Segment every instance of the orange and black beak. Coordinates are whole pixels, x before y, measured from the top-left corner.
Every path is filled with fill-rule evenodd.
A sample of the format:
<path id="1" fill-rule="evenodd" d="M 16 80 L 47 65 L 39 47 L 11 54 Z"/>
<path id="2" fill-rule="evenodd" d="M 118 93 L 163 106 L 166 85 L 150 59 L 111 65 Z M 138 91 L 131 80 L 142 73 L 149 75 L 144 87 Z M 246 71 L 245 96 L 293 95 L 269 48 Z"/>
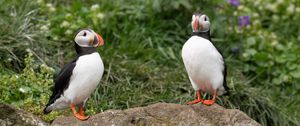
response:
<path id="1" fill-rule="evenodd" d="M 103 46 L 104 45 L 104 41 L 102 37 L 97 33 L 95 33 L 94 43 L 94 47 L 96 47 Z"/>

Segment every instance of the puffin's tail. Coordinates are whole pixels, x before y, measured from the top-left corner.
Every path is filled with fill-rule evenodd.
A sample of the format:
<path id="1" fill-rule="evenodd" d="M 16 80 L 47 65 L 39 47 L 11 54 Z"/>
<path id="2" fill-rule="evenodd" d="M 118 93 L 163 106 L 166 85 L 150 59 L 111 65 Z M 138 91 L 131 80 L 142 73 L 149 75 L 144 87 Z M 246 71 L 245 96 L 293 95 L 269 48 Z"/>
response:
<path id="1" fill-rule="evenodd" d="M 227 79 L 226 81 L 227 73 L 227 67 L 225 63 L 225 62 L 224 60 L 224 64 L 223 77 L 223 86 L 222 87 L 223 91 L 223 95 L 227 95 L 227 97 L 230 93 L 229 92 L 229 87 L 227 85 Z M 222 53 L 221 55 L 223 56 Z"/>
<path id="2" fill-rule="evenodd" d="M 43 111 L 43 112 L 45 115 L 50 113 L 52 111 L 49 107 L 49 105 L 46 105 L 46 106 Z"/>
<path id="3" fill-rule="evenodd" d="M 230 94 L 229 91 L 229 87 L 228 89 L 227 85 L 223 85 L 220 89 L 219 87 L 218 94 L 219 95 L 223 95 L 228 96 Z"/>
<path id="4" fill-rule="evenodd" d="M 225 96 L 227 96 L 231 93 L 227 90 L 224 90 L 226 91 L 222 94 Z"/>
<path id="5" fill-rule="evenodd" d="M 224 90 L 222 95 L 228 96 L 230 94 L 229 89 L 226 84 L 225 86 L 224 84 Z"/>

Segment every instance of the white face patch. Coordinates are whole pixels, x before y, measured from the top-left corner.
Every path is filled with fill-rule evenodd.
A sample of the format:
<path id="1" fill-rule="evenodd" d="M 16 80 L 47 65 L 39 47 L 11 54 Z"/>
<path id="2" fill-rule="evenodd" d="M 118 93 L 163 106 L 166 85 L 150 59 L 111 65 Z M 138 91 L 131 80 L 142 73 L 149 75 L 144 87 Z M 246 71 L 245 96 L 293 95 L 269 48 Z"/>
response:
<path id="1" fill-rule="evenodd" d="M 93 47 L 94 37 L 95 39 L 94 35 L 95 36 L 93 32 L 94 31 L 85 30 L 81 30 L 75 37 L 74 41 L 80 46 L 83 47 Z"/>
<path id="2" fill-rule="evenodd" d="M 201 15 L 195 14 L 192 16 L 192 20 L 191 24 L 192 26 L 193 32 L 205 32 L 209 31 L 210 27 L 210 25 L 209 18 L 205 15 Z"/>
<path id="3" fill-rule="evenodd" d="M 199 24 L 203 25 L 200 27 L 200 32 L 205 32 L 209 31 L 210 27 L 210 25 L 209 18 L 205 15 L 201 15 L 199 20 Z"/>

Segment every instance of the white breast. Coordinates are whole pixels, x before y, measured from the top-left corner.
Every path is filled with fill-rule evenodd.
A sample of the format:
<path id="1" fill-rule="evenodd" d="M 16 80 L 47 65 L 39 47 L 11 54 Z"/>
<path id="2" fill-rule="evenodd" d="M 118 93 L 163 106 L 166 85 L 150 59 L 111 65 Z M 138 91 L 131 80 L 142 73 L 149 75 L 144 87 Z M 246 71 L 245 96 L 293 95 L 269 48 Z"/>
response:
<path id="1" fill-rule="evenodd" d="M 102 77 L 104 70 L 104 66 L 100 56 L 96 51 L 95 53 L 93 53 L 88 55 L 80 56 L 76 62 L 76 65 L 73 71 L 73 73 L 70 79 L 70 83 L 68 88 L 65 90 L 64 95 L 65 99 L 70 101 L 71 103 L 78 104 L 82 102 L 87 99 L 96 88 L 100 81 Z"/>
<path id="2" fill-rule="evenodd" d="M 201 37 L 195 36 L 193 36 L 185 43 L 182 49 L 182 56 L 184 64 L 192 84 L 195 90 L 199 90 L 211 92 L 221 87 L 222 87 L 223 81 L 223 77 L 224 63 L 222 55 L 220 54 L 210 41 Z"/>

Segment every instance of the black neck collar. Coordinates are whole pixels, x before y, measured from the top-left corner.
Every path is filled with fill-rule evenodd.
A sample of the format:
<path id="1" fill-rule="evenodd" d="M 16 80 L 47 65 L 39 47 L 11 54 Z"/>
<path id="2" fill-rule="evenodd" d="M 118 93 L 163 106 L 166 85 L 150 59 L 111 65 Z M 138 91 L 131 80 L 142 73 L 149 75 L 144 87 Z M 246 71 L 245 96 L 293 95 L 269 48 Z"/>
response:
<path id="1" fill-rule="evenodd" d="M 75 49 L 78 56 L 80 56 L 90 54 L 96 52 L 96 48 L 92 47 L 81 47 L 75 42 L 74 41 L 75 45 Z"/>
<path id="2" fill-rule="evenodd" d="M 211 31 L 206 31 L 208 32 L 194 32 L 193 31 L 192 36 L 198 36 L 206 39 L 210 41 L 211 41 L 210 32 Z"/>

